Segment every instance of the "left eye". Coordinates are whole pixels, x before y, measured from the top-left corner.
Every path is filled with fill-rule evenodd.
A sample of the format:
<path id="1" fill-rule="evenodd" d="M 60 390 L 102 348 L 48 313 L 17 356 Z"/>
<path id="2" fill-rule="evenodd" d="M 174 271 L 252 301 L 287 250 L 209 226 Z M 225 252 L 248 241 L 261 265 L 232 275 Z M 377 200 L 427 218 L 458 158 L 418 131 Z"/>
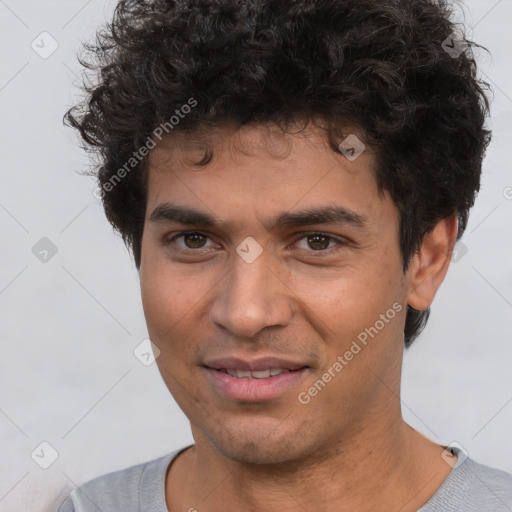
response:
<path id="1" fill-rule="evenodd" d="M 326 252 L 331 249 L 336 245 L 343 245 L 343 241 L 326 234 L 320 233 L 309 233 L 296 240 L 295 245 L 299 244 L 299 242 L 305 242 L 306 247 L 299 247 L 299 249 L 314 252 Z M 168 243 L 174 243 L 177 239 L 182 239 L 184 246 L 182 244 L 179 248 L 186 250 L 191 250 L 204 249 L 206 246 L 206 242 L 210 237 L 205 234 L 198 232 L 182 232 L 173 237 Z"/>
<path id="2" fill-rule="evenodd" d="M 299 239 L 298 239 L 296 243 L 305 240 L 308 247 L 312 249 L 316 252 L 326 251 L 333 246 L 329 247 L 330 243 L 332 242 L 339 245 L 343 242 L 329 235 L 324 234 L 320 233 L 312 233 L 306 235 Z"/>

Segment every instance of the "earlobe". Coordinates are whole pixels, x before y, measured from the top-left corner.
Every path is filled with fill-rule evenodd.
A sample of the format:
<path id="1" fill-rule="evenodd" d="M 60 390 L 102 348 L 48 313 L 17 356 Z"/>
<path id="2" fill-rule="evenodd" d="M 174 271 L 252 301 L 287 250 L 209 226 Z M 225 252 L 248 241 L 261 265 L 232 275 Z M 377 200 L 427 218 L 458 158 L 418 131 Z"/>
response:
<path id="1" fill-rule="evenodd" d="M 425 310 L 431 305 L 437 291 L 444 279 L 448 269 L 456 240 L 458 227 L 457 216 L 453 215 L 439 221 L 433 229 L 424 238 L 420 247 L 411 260 L 407 273 L 408 289 L 407 304 L 417 310 Z"/>

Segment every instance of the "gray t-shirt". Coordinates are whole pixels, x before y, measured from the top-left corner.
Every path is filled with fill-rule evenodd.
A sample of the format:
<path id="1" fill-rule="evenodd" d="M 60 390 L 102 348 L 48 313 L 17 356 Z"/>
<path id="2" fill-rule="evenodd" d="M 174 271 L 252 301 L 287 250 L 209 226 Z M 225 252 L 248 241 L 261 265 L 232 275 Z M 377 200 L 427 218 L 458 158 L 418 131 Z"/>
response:
<path id="1" fill-rule="evenodd" d="M 165 479 L 167 469 L 176 456 L 188 448 L 188 447 L 159 458 L 96 478 L 73 490 L 59 508 L 57 512 L 168 512 L 165 499 Z M 512 512 L 512 475 L 477 463 L 463 454 L 456 448 L 451 449 L 458 457 L 458 461 L 442 485 L 426 504 L 420 508 L 417 512 Z M 194 505 L 200 511 L 199 504 Z"/>

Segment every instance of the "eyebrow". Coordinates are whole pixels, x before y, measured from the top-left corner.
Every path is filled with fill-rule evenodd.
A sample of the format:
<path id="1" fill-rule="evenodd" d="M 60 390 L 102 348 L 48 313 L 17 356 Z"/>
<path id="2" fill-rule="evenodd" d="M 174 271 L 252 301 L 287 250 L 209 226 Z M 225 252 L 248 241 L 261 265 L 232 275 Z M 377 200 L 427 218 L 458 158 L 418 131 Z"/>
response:
<path id="1" fill-rule="evenodd" d="M 328 206 L 324 207 L 306 209 L 295 212 L 282 212 L 273 219 L 267 219 L 262 222 L 269 230 L 274 231 L 287 226 L 292 226 L 296 227 L 317 224 L 345 224 L 360 227 L 364 227 L 367 223 L 367 217 L 346 208 L 338 206 Z M 191 208 L 172 205 L 167 202 L 156 207 L 151 214 L 149 218 L 151 222 L 159 223 L 176 222 L 184 225 L 210 227 L 222 227 L 224 224 L 208 213 Z"/>

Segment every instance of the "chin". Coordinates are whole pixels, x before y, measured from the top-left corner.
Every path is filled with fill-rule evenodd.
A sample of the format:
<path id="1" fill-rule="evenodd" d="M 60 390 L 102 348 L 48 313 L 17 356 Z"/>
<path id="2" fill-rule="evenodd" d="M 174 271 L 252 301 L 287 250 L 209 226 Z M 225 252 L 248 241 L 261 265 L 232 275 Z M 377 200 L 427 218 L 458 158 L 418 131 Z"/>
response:
<path id="1" fill-rule="evenodd" d="M 243 464 L 256 465 L 272 465 L 289 462 L 296 459 L 290 451 L 284 448 L 282 444 L 271 446 L 265 443 L 251 440 L 241 440 L 239 441 L 231 439 L 228 444 L 218 440 L 211 440 L 214 447 L 225 457 L 229 459 Z"/>
<path id="2" fill-rule="evenodd" d="M 249 424 L 223 425 L 221 431 L 218 424 L 214 431 L 202 432 L 219 453 L 228 459 L 245 464 L 266 465 L 271 465 L 295 461 L 304 457 L 313 450 L 308 445 L 308 439 L 304 434 L 304 426 L 298 425 L 293 426 L 275 420 L 271 422 L 252 419 Z"/>

